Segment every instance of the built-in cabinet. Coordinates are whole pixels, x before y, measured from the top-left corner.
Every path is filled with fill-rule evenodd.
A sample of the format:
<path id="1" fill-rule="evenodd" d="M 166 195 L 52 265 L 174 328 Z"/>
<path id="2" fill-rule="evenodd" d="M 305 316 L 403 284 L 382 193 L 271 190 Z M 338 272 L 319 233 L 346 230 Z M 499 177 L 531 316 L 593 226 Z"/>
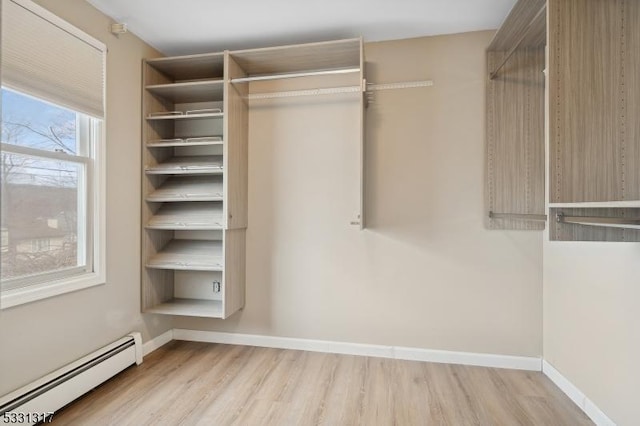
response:
<path id="1" fill-rule="evenodd" d="M 487 219 L 490 229 L 543 229 L 547 220 L 551 240 L 587 241 L 640 241 L 640 120 L 640 53 L 640 2 L 633 0 L 521 0 L 516 4 L 487 51 Z"/>
<path id="2" fill-rule="evenodd" d="M 142 311 L 148 313 L 219 318 L 227 318 L 245 305 L 245 235 L 248 224 L 248 147 L 250 82 L 290 78 L 318 77 L 345 74 L 352 74 L 355 91 L 360 94 L 362 109 L 364 88 L 362 39 L 352 39 L 331 42 L 145 60 L 143 66 L 143 164 L 142 189 L 143 197 L 142 220 Z M 295 92 L 258 94 L 260 98 L 306 95 L 309 90 Z M 363 214 L 359 210 L 350 221 L 362 227 Z M 338 92 L 337 88 L 325 88 L 324 91 Z"/>

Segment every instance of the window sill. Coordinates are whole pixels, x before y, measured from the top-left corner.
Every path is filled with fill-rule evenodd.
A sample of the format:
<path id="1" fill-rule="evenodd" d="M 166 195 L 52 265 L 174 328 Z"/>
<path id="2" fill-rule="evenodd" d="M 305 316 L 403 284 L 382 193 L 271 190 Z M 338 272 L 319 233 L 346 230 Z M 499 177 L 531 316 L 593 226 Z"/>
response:
<path id="1" fill-rule="evenodd" d="M 99 274 L 94 272 L 77 276 L 44 283 L 23 288 L 2 291 L 0 298 L 0 310 L 2 310 L 21 305 L 44 299 L 68 293 L 87 288 L 103 284 L 107 281 L 103 274 Z"/>

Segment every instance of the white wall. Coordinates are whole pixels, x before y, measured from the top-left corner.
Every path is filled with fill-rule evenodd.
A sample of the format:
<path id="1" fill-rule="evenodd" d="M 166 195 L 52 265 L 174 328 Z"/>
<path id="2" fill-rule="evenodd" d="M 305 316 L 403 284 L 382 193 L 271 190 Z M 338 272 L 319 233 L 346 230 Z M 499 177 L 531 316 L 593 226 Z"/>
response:
<path id="1" fill-rule="evenodd" d="M 544 242 L 544 358 L 575 385 L 611 419 L 619 425 L 637 425 L 640 418 L 640 406 L 638 402 L 640 379 L 640 257 L 640 243 L 592 243 Z"/>
<path id="2" fill-rule="evenodd" d="M 177 328 L 196 329 L 499 354 L 540 356 L 542 352 L 542 233 L 487 231 L 483 226 L 485 49 L 494 32 L 473 33 L 366 44 L 368 79 L 374 83 L 434 79 L 435 87 L 379 92 L 368 111 L 366 177 L 367 211 L 370 228 L 362 232 L 349 225 L 357 202 L 357 102 L 352 98 L 336 96 L 253 103 L 250 114 L 249 191 L 249 227 L 247 231 L 247 300 L 245 310 L 225 321 L 179 318 L 174 323 Z"/>
<path id="3" fill-rule="evenodd" d="M 82 0 L 42 0 L 37 2 L 108 45 L 107 76 L 107 283 L 104 285 L 0 311 L 0 396 L 107 344 L 133 330 L 142 331 L 144 340 L 157 336 L 171 327 L 170 320 L 157 316 L 141 316 L 140 311 L 140 198 L 141 61 L 143 57 L 153 57 L 159 54 L 131 34 L 117 38 L 108 33 L 110 20 Z"/>

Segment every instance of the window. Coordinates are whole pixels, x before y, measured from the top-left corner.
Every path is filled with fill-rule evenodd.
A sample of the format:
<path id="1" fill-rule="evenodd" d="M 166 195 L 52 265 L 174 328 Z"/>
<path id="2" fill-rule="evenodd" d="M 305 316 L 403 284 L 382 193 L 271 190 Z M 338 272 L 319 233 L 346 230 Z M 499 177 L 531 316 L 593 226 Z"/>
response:
<path id="1" fill-rule="evenodd" d="M 0 137 L 0 225 L 2 241 L 0 256 L 0 308 L 5 308 L 105 282 L 104 269 L 104 146 L 103 139 L 105 46 L 28 0 L 2 0 L 2 6 L 1 118 Z"/>
<path id="2" fill-rule="evenodd" d="M 4 254 L 1 259 L 0 274 L 4 291 L 40 282 L 45 282 L 56 276 L 90 272 L 91 250 L 87 250 L 92 232 L 86 213 L 91 210 L 89 190 L 93 185 L 88 174 L 96 141 L 92 140 L 92 128 L 99 126 L 99 122 L 85 115 L 59 107 L 2 87 L 2 149 L 0 155 L 0 184 L 1 206 L 0 220 L 6 242 Z"/>
<path id="3" fill-rule="evenodd" d="M 46 238 L 41 238 L 39 239 L 32 240 L 32 250 L 34 253 L 43 252 L 47 253 L 51 251 L 50 239 Z M 66 260 L 69 258 L 60 256 L 61 253 L 53 252 L 51 255 L 53 261 L 53 259 L 57 260 L 57 263 L 60 263 L 60 260 Z M 51 269 L 45 265 L 44 265 L 44 270 Z M 62 263 L 67 263 L 66 261 Z"/>

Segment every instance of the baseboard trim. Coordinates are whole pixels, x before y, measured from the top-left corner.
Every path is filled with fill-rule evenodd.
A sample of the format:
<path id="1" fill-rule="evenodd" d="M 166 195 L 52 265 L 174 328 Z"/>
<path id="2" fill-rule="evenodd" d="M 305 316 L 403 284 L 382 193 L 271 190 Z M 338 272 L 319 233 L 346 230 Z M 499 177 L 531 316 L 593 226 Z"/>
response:
<path id="1" fill-rule="evenodd" d="M 615 422 L 605 415 L 603 411 L 592 401 L 581 391 L 548 362 L 544 359 L 542 366 L 542 370 L 545 375 L 561 390 L 598 426 L 616 426 Z"/>
<path id="2" fill-rule="evenodd" d="M 174 340 L 174 331 L 175 330 L 171 329 L 166 332 L 148 341 L 143 344 L 143 357 L 149 354 L 157 349 L 173 340 Z"/>
<path id="3" fill-rule="evenodd" d="M 543 362 L 540 358 L 448 351 L 403 347 L 339 342 L 270 336 L 228 333 L 179 329 L 173 329 L 173 339 L 180 340 L 240 345 L 320 352 L 353 355 L 442 363 L 535 371 L 541 371 Z"/>
<path id="4" fill-rule="evenodd" d="M 479 353 L 450 351 L 421 349 L 419 348 L 395 347 L 396 359 L 423 361 L 427 362 L 442 363 L 509 369 L 533 371 L 541 371 L 542 367 L 542 358 Z"/>
<path id="5" fill-rule="evenodd" d="M 352 355 L 440 363 L 535 371 L 541 371 L 564 393 L 598 426 L 617 426 L 614 422 L 591 400 L 547 361 L 540 358 L 439 350 L 341 342 L 259 335 L 243 334 L 181 329 L 172 329 L 144 343 L 142 352 L 145 356 L 173 340 L 178 340 L 213 343 L 240 345 Z"/>

